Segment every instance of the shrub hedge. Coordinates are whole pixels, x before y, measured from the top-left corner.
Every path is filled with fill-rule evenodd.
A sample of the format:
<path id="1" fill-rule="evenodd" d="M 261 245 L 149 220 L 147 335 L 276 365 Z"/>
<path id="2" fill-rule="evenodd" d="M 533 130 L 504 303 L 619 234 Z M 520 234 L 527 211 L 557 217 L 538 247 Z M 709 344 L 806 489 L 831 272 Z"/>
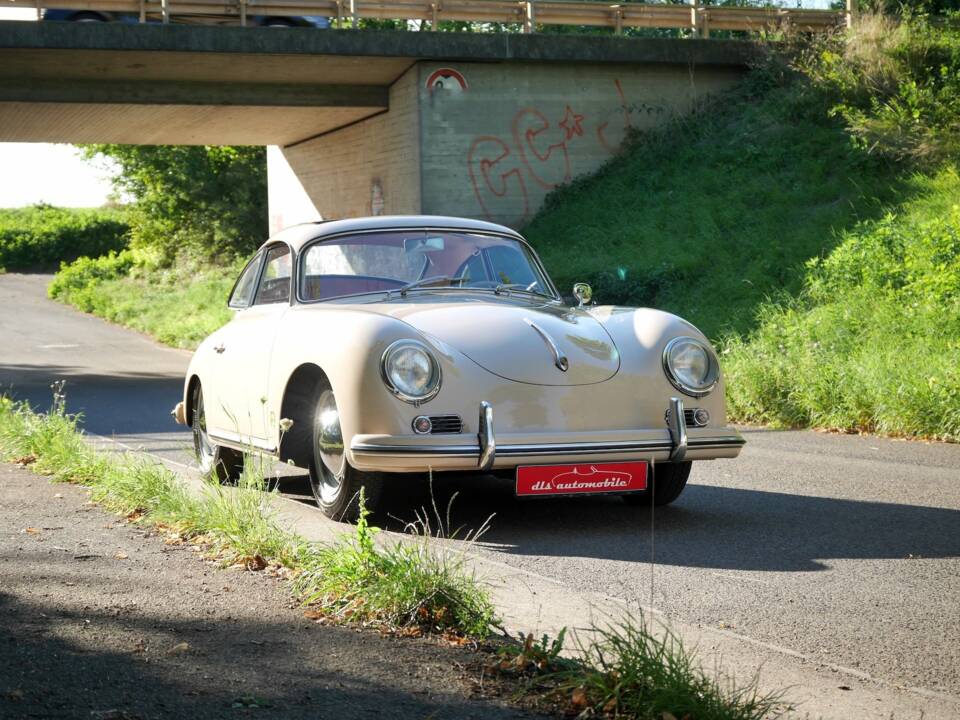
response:
<path id="1" fill-rule="evenodd" d="M 126 247 L 129 227 L 123 212 L 118 210 L 96 209 L 70 209 L 40 205 L 26 208 L 0 209 L 0 266 L 8 270 L 38 270 L 55 268 L 63 261 L 72 261 L 81 256 L 96 257 L 112 251 L 119 251 Z"/>

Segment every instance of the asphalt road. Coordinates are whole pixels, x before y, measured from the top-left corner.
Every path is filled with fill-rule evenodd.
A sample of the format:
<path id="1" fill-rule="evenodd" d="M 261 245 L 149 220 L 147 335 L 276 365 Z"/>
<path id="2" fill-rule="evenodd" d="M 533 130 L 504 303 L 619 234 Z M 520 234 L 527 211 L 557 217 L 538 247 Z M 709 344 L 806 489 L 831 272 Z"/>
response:
<path id="1" fill-rule="evenodd" d="M 960 701 L 960 446 L 805 432 L 745 431 L 747 446 L 738 460 L 695 464 L 689 487 L 676 505 L 656 510 L 628 508 L 614 498 L 516 502 L 508 484 L 481 477 L 437 481 L 440 504 L 454 492 L 453 524 L 474 527 L 493 514 L 483 550 L 503 562 L 558 580 L 570 587 L 649 603 L 682 622 L 728 628 L 746 637 L 806 656 L 811 662 L 852 668 L 890 684 L 948 695 Z M 87 428 L 170 458 L 186 459 L 188 436 L 171 424 L 166 414 L 177 400 L 189 356 L 44 299 L 44 276 L 0 276 L 0 387 L 13 386 L 17 395 L 48 406 L 50 381 L 66 378 L 69 409 L 84 411 Z M 428 499 L 424 486 L 412 481 L 394 496 L 396 514 L 403 519 Z M 298 498 L 306 493 L 302 477 L 286 479 L 282 489 Z"/>

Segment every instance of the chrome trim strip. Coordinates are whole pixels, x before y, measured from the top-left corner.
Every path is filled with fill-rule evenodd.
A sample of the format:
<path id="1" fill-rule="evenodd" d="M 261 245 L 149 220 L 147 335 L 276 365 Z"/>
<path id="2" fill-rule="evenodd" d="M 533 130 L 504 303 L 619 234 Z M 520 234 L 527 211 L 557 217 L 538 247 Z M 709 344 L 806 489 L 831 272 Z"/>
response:
<path id="1" fill-rule="evenodd" d="M 523 319 L 531 328 L 537 332 L 547 345 L 554 357 L 554 364 L 560 371 L 565 372 L 568 370 L 569 362 L 567 357 L 558 346 L 554 340 L 547 332 L 534 322 L 528 318 Z"/>
<path id="2" fill-rule="evenodd" d="M 491 404 L 486 401 L 481 401 L 479 408 L 480 412 L 479 419 L 479 431 L 478 436 L 480 449 L 479 462 L 479 469 L 483 471 L 489 471 L 493 466 L 496 454 L 496 443 L 493 424 L 493 409 Z"/>
<path id="3" fill-rule="evenodd" d="M 497 454 L 501 456 L 596 454 L 619 452 L 646 452 L 671 451 L 674 447 L 673 443 L 658 441 L 636 441 L 620 443 L 582 443 L 566 445 L 543 444 L 529 445 L 500 445 L 496 447 Z M 417 454 L 454 457 L 478 457 L 479 446 L 467 445 L 379 445 L 367 443 L 355 443 L 350 449 L 355 452 L 379 454 Z M 742 447 L 746 442 L 741 438 L 705 438 L 700 440 L 688 439 L 687 449 L 704 449 Z"/>
<path id="4" fill-rule="evenodd" d="M 670 454 L 670 460 L 674 462 L 682 462 L 685 456 L 688 445 L 687 431 L 682 398 L 675 397 L 671 397 L 670 402 L 670 432 L 673 443 L 673 447 Z"/>
<path id="5" fill-rule="evenodd" d="M 693 449 L 721 448 L 732 447 L 743 447 L 747 442 L 742 438 L 701 438 L 699 439 L 688 439 L 688 448 Z"/>
<path id="6" fill-rule="evenodd" d="M 353 443 L 350 451 L 364 453 L 398 455 L 417 454 L 428 456 L 461 457 L 477 458 L 478 454 L 478 447 L 471 445 L 379 445 L 367 443 Z"/>
<path id="7" fill-rule="evenodd" d="M 658 440 L 651 440 L 599 443 L 496 445 L 494 440 L 496 455 L 507 457 L 553 455 L 600 454 L 623 452 L 645 452 L 674 451 L 675 443 Z M 366 443 L 355 443 L 350 448 L 355 452 L 377 454 L 439 456 L 446 457 L 466 457 L 477 458 L 482 452 L 482 445 L 381 445 Z M 718 449 L 741 447 L 745 444 L 745 439 L 737 437 L 719 438 L 687 439 L 686 449 Z"/>
<path id="8" fill-rule="evenodd" d="M 499 449 L 499 454 L 504 456 L 541 455 L 555 454 L 559 455 L 580 454 L 593 454 L 621 452 L 657 451 L 669 450 L 673 447 L 670 443 L 657 440 L 648 440 L 646 441 L 629 441 L 618 443 L 576 443 L 565 445 L 556 444 L 502 445 Z"/>
<path id="9" fill-rule="evenodd" d="M 277 448 L 266 444 L 266 442 L 250 438 L 244 439 L 237 435 L 235 439 L 216 435 L 208 431 L 209 438 L 217 444 L 239 450 L 243 452 L 249 452 L 251 449 L 273 455 L 278 453 Z"/>

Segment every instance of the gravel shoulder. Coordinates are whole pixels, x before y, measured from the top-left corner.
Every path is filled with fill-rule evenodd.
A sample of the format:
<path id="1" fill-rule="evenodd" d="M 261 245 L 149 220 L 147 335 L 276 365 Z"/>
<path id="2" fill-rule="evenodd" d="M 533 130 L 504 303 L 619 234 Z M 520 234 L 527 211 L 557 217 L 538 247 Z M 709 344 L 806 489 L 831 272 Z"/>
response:
<path id="1" fill-rule="evenodd" d="M 281 717 L 286 718 L 428 718 L 516 718 L 529 716 L 491 700 L 471 699 L 473 652 L 420 639 L 397 639 L 372 632 L 315 624 L 294 607 L 281 584 L 267 574 L 220 568 L 187 545 L 165 544 L 164 538 L 91 505 L 83 488 L 55 484 L 20 467 L 0 464 L 0 539 L 0 717 L 9 720 L 24 718 L 99 718 L 104 719 Z"/>

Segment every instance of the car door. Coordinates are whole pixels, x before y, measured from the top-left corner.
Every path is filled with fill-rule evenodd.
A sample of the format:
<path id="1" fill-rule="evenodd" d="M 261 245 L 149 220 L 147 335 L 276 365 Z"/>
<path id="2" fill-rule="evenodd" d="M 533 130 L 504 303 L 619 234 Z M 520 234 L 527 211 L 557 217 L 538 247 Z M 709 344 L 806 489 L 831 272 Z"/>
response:
<path id="1" fill-rule="evenodd" d="M 220 354 L 222 373 L 219 378 L 219 396 L 227 402 L 225 410 L 228 423 L 224 437 L 264 448 L 270 434 L 268 430 L 279 420 L 271 415 L 266 395 L 272 350 L 283 314 L 289 310 L 292 268 L 292 254 L 286 243 L 277 243 L 265 248 L 262 268 L 252 302 L 237 313 L 236 317 L 218 336 L 218 345 L 214 350 Z"/>
<path id="2" fill-rule="evenodd" d="M 226 340 L 234 335 L 233 325 L 242 319 L 246 310 L 252 306 L 263 261 L 264 252 L 258 252 L 245 266 L 231 292 L 227 306 L 236 313 L 231 322 L 213 333 L 198 351 L 206 354 L 203 365 L 204 369 L 201 379 L 205 401 L 205 410 L 208 429 L 215 435 L 231 437 L 238 432 L 233 418 L 241 414 L 246 401 L 229 395 L 229 385 L 223 381 L 227 364 L 231 357 L 225 355 Z"/>

